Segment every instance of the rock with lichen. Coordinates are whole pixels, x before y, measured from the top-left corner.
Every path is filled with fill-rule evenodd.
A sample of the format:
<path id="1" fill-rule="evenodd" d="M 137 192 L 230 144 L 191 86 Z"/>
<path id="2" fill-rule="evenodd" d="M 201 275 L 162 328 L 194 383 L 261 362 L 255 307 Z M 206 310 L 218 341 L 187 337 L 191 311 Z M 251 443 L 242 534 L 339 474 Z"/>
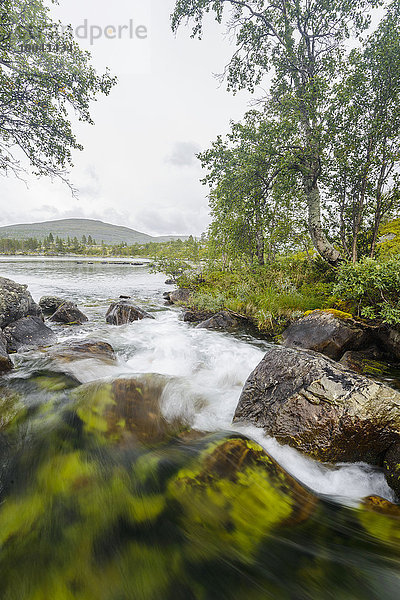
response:
<path id="1" fill-rule="evenodd" d="M 274 437 L 283 444 L 287 444 L 323 462 L 353 462 L 362 461 L 379 465 L 385 452 L 395 443 L 400 441 L 400 393 L 385 385 L 352 372 L 341 365 L 317 353 L 280 347 L 271 347 L 245 384 L 235 414 L 235 421 L 250 423 L 263 428 L 267 434 Z"/>
<path id="2" fill-rule="evenodd" d="M 347 350 L 354 350 L 365 347 L 369 342 L 371 335 L 370 329 L 363 324 L 354 320 L 351 315 L 338 311 L 329 310 L 325 311 L 321 310 L 316 310 L 293 323 L 286 329 L 282 335 L 282 342 L 285 347 L 304 349 L 309 349 L 323 354 L 335 360 L 339 360 Z"/>
<path id="3" fill-rule="evenodd" d="M 42 312 L 40 308 L 34 301 L 26 286 L 28 285 L 22 285 L 6 278 L 0 277 L 0 328 L 2 329 L 11 323 L 27 316 L 41 316 Z"/>

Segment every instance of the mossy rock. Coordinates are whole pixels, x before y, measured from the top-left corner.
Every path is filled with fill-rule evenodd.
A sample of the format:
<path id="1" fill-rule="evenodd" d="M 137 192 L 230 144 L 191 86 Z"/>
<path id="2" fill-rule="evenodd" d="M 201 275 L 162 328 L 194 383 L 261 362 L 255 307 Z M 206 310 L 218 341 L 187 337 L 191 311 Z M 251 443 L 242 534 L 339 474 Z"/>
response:
<path id="1" fill-rule="evenodd" d="M 232 431 L 209 435 L 181 430 L 180 423 L 166 423 L 162 413 L 162 396 L 169 379 L 158 376 L 145 376 L 86 385 L 70 390 L 42 391 L 43 405 L 35 411 L 28 409 L 23 422 L 5 428 L 0 437 L 3 447 L 0 488 L 0 597 L 5 600 L 211 600 L 218 597 L 233 600 L 298 599 L 321 600 L 329 589 L 332 598 L 343 598 L 343 589 L 354 600 L 389 600 L 380 582 L 383 575 L 391 590 L 397 583 L 391 566 L 400 558 L 399 524 L 394 515 L 373 513 L 365 507 L 350 510 L 320 499 L 292 478 L 255 442 Z M 37 381 L 24 388 L 21 410 L 37 401 Z"/>
<path id="2" fill-rule="evenodd" d="M 177 420 L 170 422 L 163 417 L 161 407 L 161 398 L 164 390 L 169 381 L 167 377 L 156 375 L 146 375 L 129 379 L 118 379 L 109 382 L 89 384 L 78 389 L 75 395 L 77 402 L 77 414 L 84 424 L 85 431 L 102 438 L 103 442 L 124 444 L 133 439 L 142 444 L 148 444 L 152 445 L 164 442 L 172 437 L 188 429 L 187 423 L 181 420 Z"/>
<path id="3" fill-rule="evenodd" d="M 333 309 L 319 309 L 315 310 L 311 310 L 304 313 L 304 316 L 308 316 L 315 313 L 325 313 L 330 314 L 339 319 L 344 320 L 354 320 L 354 316 L 352 314 L 344 312 L 339 310 Z"/>

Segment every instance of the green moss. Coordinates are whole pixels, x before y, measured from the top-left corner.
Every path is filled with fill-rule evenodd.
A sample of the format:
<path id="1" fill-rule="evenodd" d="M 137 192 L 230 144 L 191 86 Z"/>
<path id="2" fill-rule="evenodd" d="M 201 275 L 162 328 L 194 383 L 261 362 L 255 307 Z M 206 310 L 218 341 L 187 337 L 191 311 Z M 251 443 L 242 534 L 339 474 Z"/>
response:
<path id="1" fill-rule="evenodd" d="M 339 310 L 333 309 L 319 309 L 317 310 L 310 310 L 305 313 L 304 316 L 308 316 L 311 314 L 320 312 L 325 313 L 331 314 L 337 318 L 343 320 L 353 320 L 354 318 L 352 314 L 344 312 Z"/>

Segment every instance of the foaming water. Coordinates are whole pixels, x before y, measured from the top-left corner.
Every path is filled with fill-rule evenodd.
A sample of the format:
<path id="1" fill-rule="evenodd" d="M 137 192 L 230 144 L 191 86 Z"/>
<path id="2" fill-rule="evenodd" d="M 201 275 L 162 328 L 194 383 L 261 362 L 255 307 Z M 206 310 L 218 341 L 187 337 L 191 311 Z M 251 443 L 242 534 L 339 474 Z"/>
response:
<path id="1" fill-rule="evenodd" d="M 117 265 L 77 265 L 75 261 L 49 261 L 34 264 L 20 261 L 0 261 L 2 275 L 28 284 L 36 300 L 43 294 L 57 294 L 81 303 L 83 311 L 90 317 L 90 322 L 79 328 L 54 327 L 61 340 L 90 338 L 107 341 L 114 347 L 118 358 L 117 363 L 108 365 L 93 359 L 75 360 L 67 364 L 66 369 L 83 383 L 125 375 L 151 373 L 166 375 L 172 378 L 163 392 L 162 401 L 163 415 L 169 420 L 184 418 L 189 427 L 207 432 L 226 430 L 236 430 L 258 441 L 287 471 L 312 490 L 346 504 L 357 504 L 358 500 L 368 495 L 379 495 L 392 500 L 393 494 L 387 485 L 382 472 L 364 464 L 342 465 L 334 467 L 320 464 L 287 447 L 283 447 L 256 428 L 233 425 L 232 420 L 242 388 L 249 374 L 261 360 L 269 344 L 250 338 L 239 338 L 229 334 L 198 329 L 179 320 L 180 311 L 175 308 L 165 308 L 162 297 L 165 277 L 148 273 L 148 268 Z M 104 317 L 109 301 L 118 298 L 120 294 L 131 295 L 133 299 L 148 310 L 152 310 L 156 320 L 145 320 L 120 327 L 107 326 Z M 15 376 L 37 365 L 39 354 L 34 352 L 17 357 Z"/>

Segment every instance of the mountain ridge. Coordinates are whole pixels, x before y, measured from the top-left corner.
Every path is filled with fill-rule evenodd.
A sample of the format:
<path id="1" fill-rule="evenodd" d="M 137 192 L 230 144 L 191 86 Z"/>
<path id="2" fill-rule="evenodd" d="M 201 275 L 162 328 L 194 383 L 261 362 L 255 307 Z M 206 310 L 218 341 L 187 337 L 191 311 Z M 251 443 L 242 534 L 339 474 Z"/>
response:
<path id="1" fill-rule="evenodd" d="M 155 237 L 124 226 L 114 225 L 95 219 L 89 219 L 72 218 L 66 219 L 53 220 L 35 223 L 28 223 L 4 226 L 0 227 L 0 238 L 3 239 L 7 238 L 11 239 L 24 240 L 31 238 L 36 238 L 41 241 L 51 233 L 55 238 L 59 237 L 64 240 L 76 237 L 80 240 L 84 234 L 87 238 L 90 235 L 98 244 L 103 241 L 107 244 L 117 244 L 125 242 L 129 245 L 137 243 L 142 244 L 154 242 L 159 243 L 180 239 L 186 240 L 189 236 L 161 236 Z"/>

